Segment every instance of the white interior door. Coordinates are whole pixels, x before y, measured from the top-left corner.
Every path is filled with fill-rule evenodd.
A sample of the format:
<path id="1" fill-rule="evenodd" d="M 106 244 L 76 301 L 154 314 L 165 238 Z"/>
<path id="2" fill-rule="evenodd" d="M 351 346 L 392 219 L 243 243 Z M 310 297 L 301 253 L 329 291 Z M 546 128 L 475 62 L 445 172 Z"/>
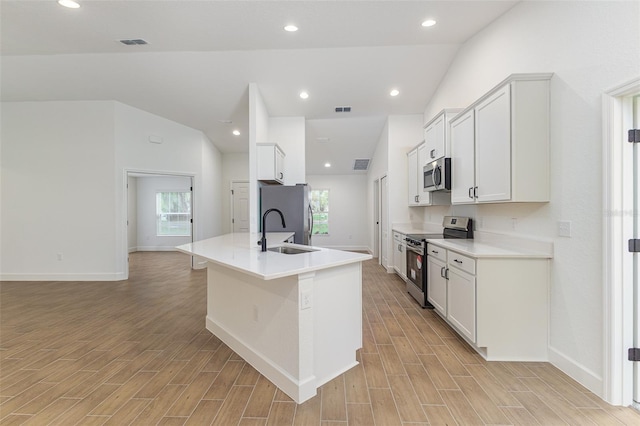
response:
<path id="1" fill-rule="evenodd" d="M 250 225 L 249 210 L 249 183 L 245 181 L 241 182 L 232 182 L 232 210 L 231 219 L 233 232 L 249 232 Z"/>

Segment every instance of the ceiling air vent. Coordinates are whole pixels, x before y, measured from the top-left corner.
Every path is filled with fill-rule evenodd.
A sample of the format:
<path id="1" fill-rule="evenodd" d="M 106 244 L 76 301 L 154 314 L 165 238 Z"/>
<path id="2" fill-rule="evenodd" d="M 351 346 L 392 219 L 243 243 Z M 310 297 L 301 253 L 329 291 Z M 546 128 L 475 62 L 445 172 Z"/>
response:
<path id="1" fill-rule="evenodd" d="M 351 106 L 337 106 L 339 107 L 335 107 L 335 112 L 338 113 L 347 112 L 351 112 Z"/>
<path id="2" fill-rule="evenodd" d="M 367 171 L 370 160 L 368 159 L 355 159 L 353 169 L 355 171 Z"/>
<path id="3" fill-rule="evenodd" d="M 129 46 L 133 45 L 144 45 L 148 44 L 148 42 L 142 39 L 124 39 L 119 41 L 122 43 Z"/>

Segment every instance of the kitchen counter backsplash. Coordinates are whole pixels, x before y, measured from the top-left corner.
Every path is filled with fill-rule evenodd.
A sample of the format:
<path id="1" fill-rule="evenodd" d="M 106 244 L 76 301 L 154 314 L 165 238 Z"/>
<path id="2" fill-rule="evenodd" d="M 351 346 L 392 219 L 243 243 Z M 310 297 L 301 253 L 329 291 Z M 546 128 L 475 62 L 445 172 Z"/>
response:
<path id="1" fill-rule="evenodd" d="M 443 228 L 442 224 L 428 223 L 393 223 L 392 226 L 392 230 L 405 234 L 435 233 L 442 232 Z"/>

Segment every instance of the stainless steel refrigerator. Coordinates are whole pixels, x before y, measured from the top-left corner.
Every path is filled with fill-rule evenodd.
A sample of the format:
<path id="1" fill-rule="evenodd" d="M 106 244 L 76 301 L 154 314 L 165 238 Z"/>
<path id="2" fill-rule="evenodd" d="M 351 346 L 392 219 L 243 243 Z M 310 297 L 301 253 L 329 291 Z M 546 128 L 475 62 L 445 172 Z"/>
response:
<path id="1" fill-rule="evenodd" d="M 261 208 L 260 219 L 260 226 L 262 226 L 262 218 L 265 211 L 271 208 L 276 208 L 282 212 L 286 223 L 286 228 L 282 227 L 280 216 L 274 212 L 267 216 L 265 228 L 267 232 L 279 232 L 288 231 L 295 232 L 294 242 L 298 244 L 311 245 L 311 235 L 313 224 L 313 213 L 310 204 L 310 187 L 306 184 L 298 184 L 293 186 L 273 185 L 265 185 L 260 188 L 260 204 Z"/>

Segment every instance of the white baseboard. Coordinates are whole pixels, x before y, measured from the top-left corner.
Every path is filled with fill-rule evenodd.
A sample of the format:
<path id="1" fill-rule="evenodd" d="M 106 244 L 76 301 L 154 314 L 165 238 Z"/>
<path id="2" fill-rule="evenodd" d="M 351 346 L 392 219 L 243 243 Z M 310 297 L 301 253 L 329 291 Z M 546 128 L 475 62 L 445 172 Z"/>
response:
<path id="1" fill-rule="evenodd" d="M 249 344 L 238 338 L 208 316 L 206 318 L 206 328 L 215 335 L 259 372 L 271 381 L 286 394 L 299 404 L 316 395 L 317 381 L 315 376 L 308 377 L 301 381 L 297 380 L 268 359 L 267 357 L 257 351 Z"/>
<path id="2" fill-rule="evenodd" d="M 177 251 L 174 246 L 137 246 L 134 251 Z"/>
<path id="3" fill-rule="evenodd" d="M 603 397 L 603 378 L 564 354 L 549 345 L 549 362 L 592 392 L 602 399 Z"/>
<path id="4" fill-rule="evenodd" d="M 126 279 L 126 273 L 66 273 L 64 274 L 54 273 L 0 273 L 0 281 L 120 281 Z"/>

